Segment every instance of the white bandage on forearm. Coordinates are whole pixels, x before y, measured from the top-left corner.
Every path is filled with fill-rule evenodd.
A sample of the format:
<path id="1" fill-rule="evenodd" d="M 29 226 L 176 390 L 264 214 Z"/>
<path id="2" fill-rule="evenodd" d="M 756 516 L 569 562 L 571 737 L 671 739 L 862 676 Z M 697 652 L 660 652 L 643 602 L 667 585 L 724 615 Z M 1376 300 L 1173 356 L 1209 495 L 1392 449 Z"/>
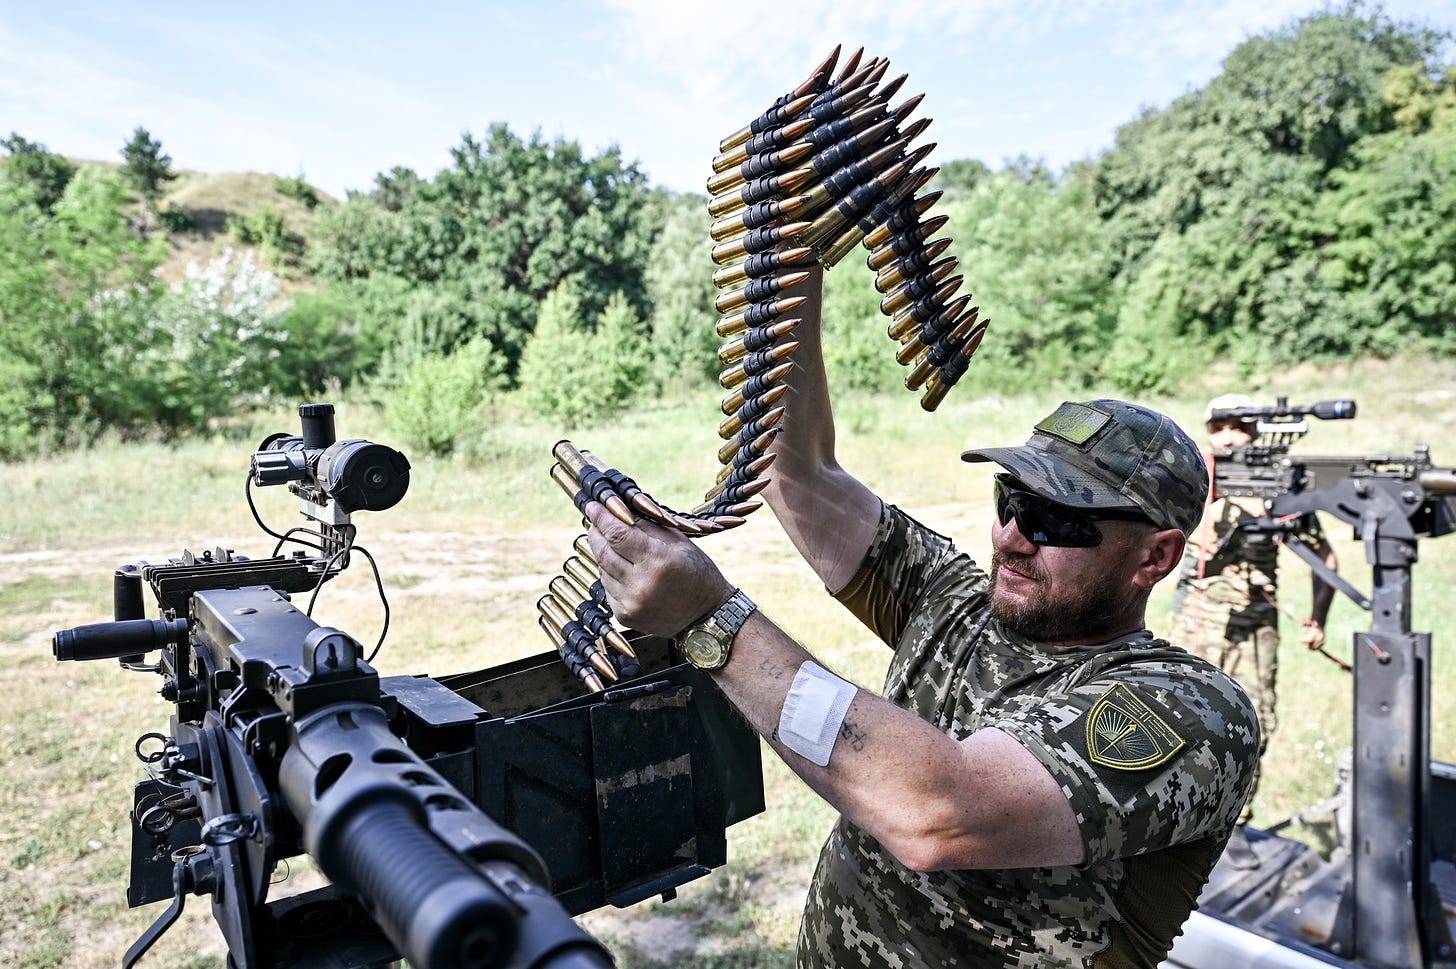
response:
<path id="1" fill-rule="evenodd" d="M 828 765 L 839 730 L 857 691 L 854 685 L 838 677 L 811 661 L 806 661 L 800 666 L 782 707 L 779 725 L 779 736 L 786 747 L 820 767 Z"/>

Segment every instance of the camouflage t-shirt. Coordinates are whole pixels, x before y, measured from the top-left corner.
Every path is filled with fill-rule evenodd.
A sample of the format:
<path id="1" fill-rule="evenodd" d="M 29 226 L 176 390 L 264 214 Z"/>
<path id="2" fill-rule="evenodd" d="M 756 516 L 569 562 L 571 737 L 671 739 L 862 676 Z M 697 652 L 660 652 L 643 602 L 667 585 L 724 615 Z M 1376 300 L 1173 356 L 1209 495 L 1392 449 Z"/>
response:
<path id="1" fill-rule="evenodd" d="M 1087 853 L 1082 866 L 912 872 L 861 829 L 841 817 L 821 852 L 801 927 L 797 958 L 802 967 L 1022 967 L 1153 966 L 1162 958 L 1189 913 L 1238 816 L 1257 755 L 1259 727 L 1245 695 L 1225 673 L 1141 631 L 1098 646 L 1051 648 L 1014 635 L 989 617 L 989 575 L 937 534 L 887 504 L 875 539 L 859 572 L 839 598 L 894 649 L 884 695 L 960 741 L 984 727 L 996 727 L 1020 741 L 1057 779 L 1073 807 Z"/>

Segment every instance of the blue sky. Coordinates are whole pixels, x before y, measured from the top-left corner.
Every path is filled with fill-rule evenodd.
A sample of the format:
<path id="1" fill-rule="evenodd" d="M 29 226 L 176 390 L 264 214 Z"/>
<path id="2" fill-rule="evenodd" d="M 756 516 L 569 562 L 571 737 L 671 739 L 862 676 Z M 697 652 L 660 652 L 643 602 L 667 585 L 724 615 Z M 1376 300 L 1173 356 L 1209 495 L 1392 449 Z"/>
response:
<path id="1" fill-rule="evenodd" d="M 1319 0 L 832 0 L 741 0 L 731 3 L 541 0 L 537 2 L 305 3 L 44 3 L 4 0 L 0 4 L 0 134 L 13 131 L 71 157 L 114 160 L 136 125 L 146 126 L 179 168 L 300 175 L 334 196 L 371 186 L 375 174 L 401 164 L 429 177 L 445 165 L 464 131 L 481 134 L 491 122 L 504 121 L 518 134 L 575 139 L 591 154 L 614 144 L 658 185 L 701 192 L 718 139 L 745 123 L 840 43 L 891 59 L 892 73 L 910 74 L 901 94 L 926 93 L 917 115 L 935 119 L 924 138 L 939 143 L 932 161 L 974 157 L 994 166 L 1023 153 L 1057 168 L 1108 147 L 1117 126 L 1208 81 L 1238 42 L 1321 8 Z M 1395 18 L 1456 29 L 1456 0 L 1389 0 L 1383 10 Z"/>

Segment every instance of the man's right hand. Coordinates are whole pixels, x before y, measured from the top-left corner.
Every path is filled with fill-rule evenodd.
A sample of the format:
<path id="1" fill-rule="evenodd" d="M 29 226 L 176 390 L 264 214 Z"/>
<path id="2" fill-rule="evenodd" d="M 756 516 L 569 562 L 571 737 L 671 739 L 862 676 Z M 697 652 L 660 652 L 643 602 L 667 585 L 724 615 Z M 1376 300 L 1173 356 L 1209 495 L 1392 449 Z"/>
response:
<path id="1" fill-rule="evenodd" d="M 680 533 L 639 517 L 635 525 L 627 526 L 598 502 L 589 502 L 584 511 L 591 525 L 587 538 L 598 564 L 600 577 L 614 613 L 624 625 L 646 633 L 671 638 L 721 605 L 734 591 L 713 561 L 693 542 Z"/>

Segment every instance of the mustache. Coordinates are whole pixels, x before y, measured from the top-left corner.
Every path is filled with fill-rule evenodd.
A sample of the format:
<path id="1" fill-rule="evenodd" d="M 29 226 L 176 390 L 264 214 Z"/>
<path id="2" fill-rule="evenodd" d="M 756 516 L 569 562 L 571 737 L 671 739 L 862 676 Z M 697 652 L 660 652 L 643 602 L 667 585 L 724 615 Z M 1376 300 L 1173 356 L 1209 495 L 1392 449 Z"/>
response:
<path id="1" fill-rule="evenodd" d="M 1045 577 L 1034 555 L 993 550 L 992 559 L 992 569 L 993 581 L 1001 565 L 1005 564 L 1011 567 L 1016 571 L 1034 580 L 1040 580 Z"/>

